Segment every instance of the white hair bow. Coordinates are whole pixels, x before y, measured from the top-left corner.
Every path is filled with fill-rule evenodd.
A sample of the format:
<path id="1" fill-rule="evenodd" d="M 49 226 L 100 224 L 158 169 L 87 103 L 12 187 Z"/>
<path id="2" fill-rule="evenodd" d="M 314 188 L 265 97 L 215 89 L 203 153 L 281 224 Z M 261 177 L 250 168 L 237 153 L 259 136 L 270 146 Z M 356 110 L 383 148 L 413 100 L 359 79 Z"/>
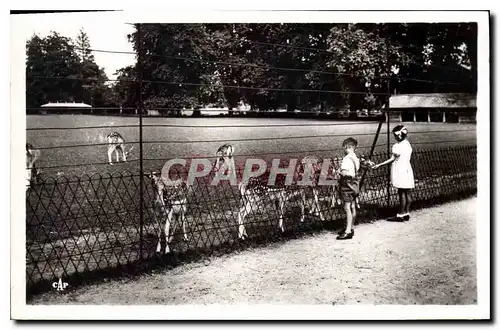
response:
<path id="1" fill-rule="evenodd" d="M 408 132 L 407 128 L 403 126 L 401 129 L 395 132 L 396 134 L 401 135 L 403 134 L 406 135 L 408 134 Z"/>

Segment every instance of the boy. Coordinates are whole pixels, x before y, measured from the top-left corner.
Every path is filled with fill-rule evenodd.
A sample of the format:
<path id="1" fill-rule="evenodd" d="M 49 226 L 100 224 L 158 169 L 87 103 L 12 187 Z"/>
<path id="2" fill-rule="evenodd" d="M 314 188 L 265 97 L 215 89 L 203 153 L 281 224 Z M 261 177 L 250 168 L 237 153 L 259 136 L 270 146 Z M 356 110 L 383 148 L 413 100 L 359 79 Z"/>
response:
<path id="1" fill-rule="evenodd" d="M 340 175 L 339 186 L 338 186 L 340 198 L 342 200 L 344 209 L 346 213 L 347 222 L 345 230 L 341 232 L 337 238 L 339 240 L 351 239 L 354 235 L 353 224 L 356 217 L 356 203 L 359 192 L 359 182 L 357 175 L 360 168 L 360 161 L 355 153 L 358 142 L 353 138 L 348 138 L 343 141 L 342 146 L 344 150 L 345 156 L 342 161 L 340 171 Z"/>

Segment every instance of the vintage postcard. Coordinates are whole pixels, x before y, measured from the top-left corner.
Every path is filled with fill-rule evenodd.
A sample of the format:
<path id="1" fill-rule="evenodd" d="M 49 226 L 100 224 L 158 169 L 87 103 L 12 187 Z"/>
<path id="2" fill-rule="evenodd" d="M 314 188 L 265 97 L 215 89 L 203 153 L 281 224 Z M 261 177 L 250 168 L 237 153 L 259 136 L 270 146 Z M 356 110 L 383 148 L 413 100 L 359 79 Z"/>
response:
<path id="1" fill-rule="evenodd" d="M 11 318 L 17 320 L 110 319 L 117 320 L 369 320 L 490 319 L 490 94 L 489 11 L 286 11 L 158 10 L 11 14 L 11 220 Z"/>

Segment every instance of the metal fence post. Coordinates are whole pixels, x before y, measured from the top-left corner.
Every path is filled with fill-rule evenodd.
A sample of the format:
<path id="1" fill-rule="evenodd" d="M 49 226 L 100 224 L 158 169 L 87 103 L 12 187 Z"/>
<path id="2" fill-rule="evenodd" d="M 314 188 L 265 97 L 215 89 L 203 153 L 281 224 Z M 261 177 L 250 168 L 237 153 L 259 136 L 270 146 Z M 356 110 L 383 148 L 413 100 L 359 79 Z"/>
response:
<path id="1" fill-rule="evenodd" d="M 387 120 L 387 157 L 391 157 L 390 138 L 390 97 L 391 93 L 390 86 L 390 79 L 387 79 L 387 104 L 386 108 Z M 386 53 L 387 77 L 389 77 L 391 73 L 391 67 L 389 59 L 389 41 L 390 35 L 388 29 L 386 25 L 387 33 L 385 40 L 386 44 Z M 391 185 L 390 180 L 391 176 L 390 169 L 390 165 L 387 168 L 387 207 L 390 208 L 390 187 Z"/>
<path id="2" fill-rule="evenodd" d="M 140 248 L 140 260 L 143 261 L 143 243 L 144 211 L 144 191 L 143 187 L 144 183 L 143 162 L 143 111 L 142 88 L 143 73 L 142 62 L 142 55 L 141 24 L 137 24 L 137 32 L 138 52 L 137 67 L 138 73 L 138 101 L 139 123 L 139 151 L 140 157 L 139 161 L 140 169 L 140 187 L 139 191 L 140 195 L 140 204 L 139 208 L 140 216 Z"/>
<path id="3" fill-rule="evenodd" d="M 386 110 L 387 118 L 387 156 L 389 157 L 391 156 L 390 139 L 390 117 L 389 100 L 387 103 L 387 112 Z M 391 184 L 390 181 L 391 177 L 391 173 L 390 166 L 388 166 L 387 169 L 387 206 L 389 209 L 390 205 L 390 188 Z"/>
<path id="4" fill-rule="evenodd" d="M 372 144 L 368 158 L 370 161 L 372 157 L 378 140 L 383 123 L 383 122 L 381 119 L 378 124 L 378 125 L 375 137 L 372 143 Z M 366 177 L 367 171 L 365 170 L 362 175 L 359 185 L 359 189 L 361 192 L 361 189 Z"/>

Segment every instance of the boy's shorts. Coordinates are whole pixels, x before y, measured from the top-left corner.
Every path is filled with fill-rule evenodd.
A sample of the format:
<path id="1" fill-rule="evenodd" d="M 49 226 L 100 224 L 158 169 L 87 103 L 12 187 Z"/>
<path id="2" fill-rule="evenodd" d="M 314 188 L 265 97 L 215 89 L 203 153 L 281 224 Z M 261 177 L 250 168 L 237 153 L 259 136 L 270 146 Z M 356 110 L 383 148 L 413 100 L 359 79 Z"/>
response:
<path id="1" fill-rule="evenodd" d="M 359 180 L 355 178 L 347 176 L 341 176 L 340 178 L 338 187 L 340 198 L 343 202 L 354 202 L 359 194 Z"/>

